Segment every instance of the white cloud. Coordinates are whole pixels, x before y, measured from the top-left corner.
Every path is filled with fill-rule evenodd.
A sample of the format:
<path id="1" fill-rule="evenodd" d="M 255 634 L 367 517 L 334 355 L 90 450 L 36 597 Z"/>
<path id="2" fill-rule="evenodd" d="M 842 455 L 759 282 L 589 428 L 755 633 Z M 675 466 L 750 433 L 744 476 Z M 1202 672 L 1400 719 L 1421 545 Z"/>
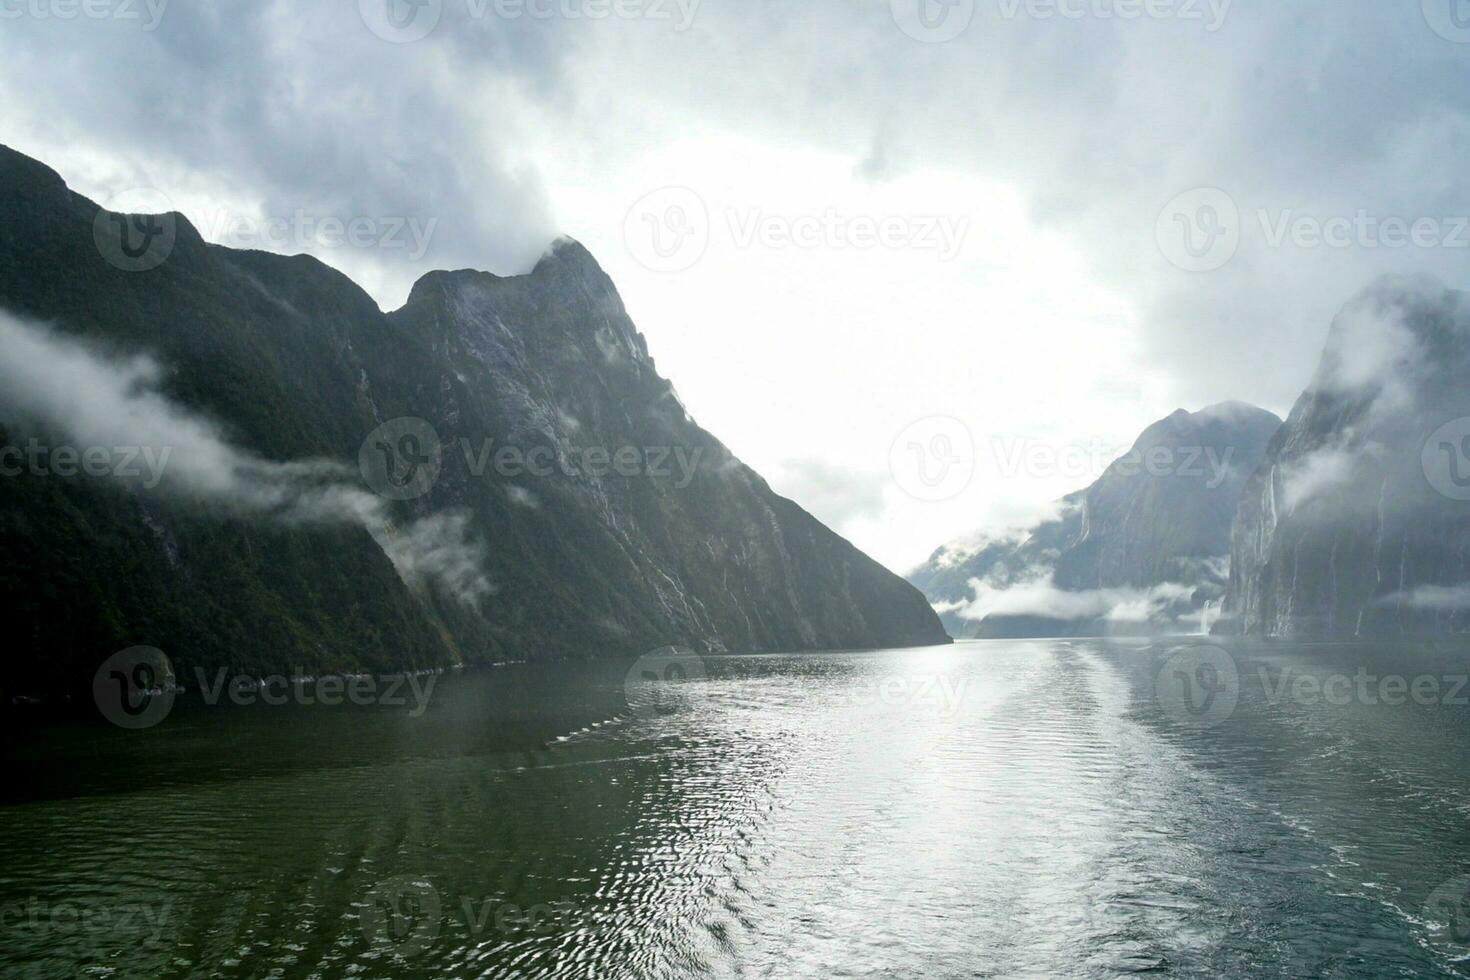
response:
<path id="1" fill-rule="evenodd" d="M 1332 445 L 1312 453 L 1293 463 L 1282 475 L 1283 501 L 1288 512 L 1305 502 L 1326 495 L 1351 484 L 1361 460 L 1357 451 Z"/>
<path id="2" fill-rule="evenodd" d="M 1381 605 L 1395 605 L 1414 609 L 1441 612 L 1451 612 L 1470 609 L 1470 582 L 1453 586 L 1420 586 L 1384 597 L 1377 602 Z"/>
<path id="3" fill-rule="evenodd" d="M 1169 605 L 1190 598 L 1195 587 L 1177 583 L 1166 583 L 1146 589 L 1129 589 L 1125 588 L 1075 591 L 1059 589 L 1054 583 L 1049 572 L 1037 571 L 1034 575 L 1014 585 L 996 588 L 981 580 L 972 580 L 973 597 L 969 602 L 953 604 L 955 608 L 944 610 L 958 612 L 961 618 L 978 621 L 993 616 L 1036 616 L 1068 621 L 1102 619 L 1122 623 L 1164 622 Z"/>
<path id="4" fill-rule="evenodd" d="M 480 567 L 481 546 L 469 536 L 465 515 L 440 513 L 404 526 L 395 526 L 384 500 L 361 488 L 345 465 L 331 460 L 270 461 L 230 443 L 216 424 L 174 402 L 160 391 L 161 367 L 147 356 L 120 359 L 104 355 L 78 342 L 0 312 L 0 417 L 7 425 L 38 429 L 68 441 L 79 453 L 94 448 L 111 452 L 138 447 L 165 464 L 156 473 L 158 489 L 195 504 L 292 525 L 352 525 L 369 531 L 407 584 L 434 581 L 459 600 L 472 605 L 493 590 Z"/>

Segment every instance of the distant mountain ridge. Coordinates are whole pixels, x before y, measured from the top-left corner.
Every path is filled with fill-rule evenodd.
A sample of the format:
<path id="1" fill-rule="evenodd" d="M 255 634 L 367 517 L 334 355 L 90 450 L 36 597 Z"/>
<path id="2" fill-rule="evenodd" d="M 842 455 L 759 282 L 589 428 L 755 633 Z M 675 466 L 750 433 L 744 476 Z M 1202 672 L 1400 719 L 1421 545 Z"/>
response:
<path id="1" fill-rule="evenodd" d="M 595 259 L 576 242 L 560 241 L 528 275 L 507 278 L 471 271 L 430 273 L 419 280 L 403 309 L 386 314 L 347 277 L 313 259 L 207 245 L 182 215 L 168 217 L 170 252 L 157 267 L 130 272 L 105 259 L 97 239 L 114 220 L 36 161 L 0 147 L 0 310 L 26 324 L 43 323 L 51 342 L 123 366 L 146 354 L 158 370 L 136 368 L 148 399 L 222 441 L 274 482 L 248 507 L 211 507 L 198 492 L 119 485 L 111 479 L 23 473 L 0 480 L 1 594 L 37 687 L 73 684 L 122 646 L 158 645 L 180 664 L 258 670 L 373 670 L 506 660 L 633 655 L 666 644 L 735 651 L 924 645 L 949 641 L 921 594 L 784 498 L 689 418 Z M 431 486 L 406 500 L 371 496 L 354 471 L 370 432 L 400 417 L 424 420 L 438 445 Z M 67 432 L 27 417 L 30 405 L 10 405 L 0 420 L 0 447 L 35 437 L 64 442 Z M 609 455 L 637 449 L 645 470 L 566 465 L 589 447 Z M 484 462 L 506 447 L 555 462 L 544 474 Z M 688 472 L 649 466 L 653 451 L 698 461 Z M 469 602 L 445 584 L 451 575 L 474 578 Z M 309 511 L 330 506 L 347 512 L 316 524 Z M 472 567 L 433 567 L 465 556 L 478 547 Z M 175 454 L 170 480 L 196 462 Z M 415 553 L 421 528 L 438 536 Z"/>
<path id="2" fill-rule="evenodd" d="M 1128 453 L 1112 464 L 1094 484 L 1059 501 L 1057 516 L 1018 532 L 1002 533 L 973 545 L 959 543 L 942 548 L 909 577 L 943 613 L 945 626 L 958 636 L 1040 636 L 1152 631 L 1199 623 L 1208 603 L 1220 600 L 1226 583 L 1231 526 L 1241 489 L 1262 458 L 1268 441 L 1282 422 L 1275 414 L 1241 403 L 1222 403 L 1194 413 L 1180 410 L 1145 429 Z"/>

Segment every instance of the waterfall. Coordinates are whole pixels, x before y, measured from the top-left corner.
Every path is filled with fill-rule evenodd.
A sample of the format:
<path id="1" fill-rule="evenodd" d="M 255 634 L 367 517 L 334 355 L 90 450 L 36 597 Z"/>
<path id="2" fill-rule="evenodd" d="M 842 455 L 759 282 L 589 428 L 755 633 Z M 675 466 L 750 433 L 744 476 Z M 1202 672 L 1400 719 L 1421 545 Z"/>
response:
<path id="1" fill-rule="evenodd" d="M 1201 613 L 1201 620 L 1200 635 L 1209 635 L 1212 627 L 1220 616 L 1222 605 L 1222 600 L 1206 600 Z"/>

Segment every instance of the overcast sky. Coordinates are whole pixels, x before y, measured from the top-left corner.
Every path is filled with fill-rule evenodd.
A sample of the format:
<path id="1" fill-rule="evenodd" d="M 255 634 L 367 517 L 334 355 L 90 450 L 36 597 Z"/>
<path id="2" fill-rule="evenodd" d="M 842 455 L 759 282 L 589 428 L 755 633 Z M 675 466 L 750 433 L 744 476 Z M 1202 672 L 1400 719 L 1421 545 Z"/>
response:
<path id="1" fill-rule="evenodd" d="M 423 271 L 451 266 L 524 273 L 558 234 L 584 241 L 613 277 L 660 365 L 697 419 L 773 483 L 890 567 L 904 571 L 950 538 L 1033 515 L 1046 502 L 1086 483 L 1146 425 L 1173 410 L 1238 398 L 1284 414 L 1313 371 L 1331 315 L 1379 272 L 1429 272 L 1459 286 L 1470 258 L 1470 5 L 1450 0 L 359 0 L 205 3 L 156 0 L 0 0 L 0 141 L 51 163 L 78 190 L 101 201 L 141 186 L 160 190 L 213 241 L 312 253 L 354 276 L 389 310 Z M 335 244 L 321 217 L 360 222 L 356 244 Z"/>

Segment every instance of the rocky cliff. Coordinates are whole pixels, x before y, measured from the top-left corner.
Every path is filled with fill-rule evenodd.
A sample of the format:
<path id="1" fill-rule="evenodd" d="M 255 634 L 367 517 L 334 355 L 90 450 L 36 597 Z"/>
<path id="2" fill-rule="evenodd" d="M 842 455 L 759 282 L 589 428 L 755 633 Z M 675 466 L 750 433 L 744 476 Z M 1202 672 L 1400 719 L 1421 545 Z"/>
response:
<path id="1" fill-rule="evenodd" d="M 1230 583 L 1219 631 L 1284 636 L 1356 637 L 1453 634 L 1470 630 L 1470 384 L 1470 307 L 1464 293 L 1449 290 L 1435 280 L 1385 277 L 1348 303 L 1334 320 L 1318 372 L 1269 448 L 1265 462 L 1245 490 L 1235 522 Z"/>
<path id="2" fill-rule="evenodd" d="M 425 275 L 402 310 L 386 314 L 348 278 L 315 260 L 208 245 L 183 216 L 113 216 L 70 190 L 48 167 L 0 147 L 0 459 L 11 462 L 0 482 L 0 595 L 36 687 L 77 681 L 114 650 L 139 643 L 161 647 L 182 667 L 200 664 L 246 669 L 368 670 L 497 660 L 625 655 L 672 643 L 718 652 L 934 644 L 948 640 L 923 596 L 781 496 L 692 420 L 652 359 L 609 279 L 580 244 L 558 242 L 529 275 L 508 278 L 468 271 Z M 95 471 L 68 466 L 70 449 L 97 452 Z M 155 474 L 137 470 L 140 450 L 168 456 Z"/>

